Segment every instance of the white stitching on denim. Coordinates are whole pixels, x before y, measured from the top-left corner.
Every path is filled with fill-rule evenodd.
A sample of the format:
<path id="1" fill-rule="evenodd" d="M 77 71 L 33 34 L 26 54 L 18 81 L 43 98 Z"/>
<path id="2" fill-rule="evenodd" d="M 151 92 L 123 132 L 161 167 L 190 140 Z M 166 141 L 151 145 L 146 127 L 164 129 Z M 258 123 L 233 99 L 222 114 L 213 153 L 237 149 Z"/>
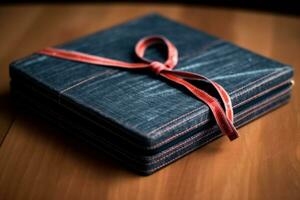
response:
<path id="1" fill-rule="evenodd" d="M 77 83 L 66 88 L 60 91 L 59 93 L 62 94 L 68 91 L 69 90 L 74 88 L 88 81 L 96 78 L 100 76 L 105 74 L 109 74 L 113 72 L 110 70 L 107 70 L 97 73 L 94 75 Z"/>
<path id="2" fill-rule="evenodd" d="M 69 90 L 70 90 L 77 87 L 78 86 L 83 84 L 84 83 L 94 79 L 102 75 L 109 74 L 111 74 L 116 73 L 114 71 L 110 70 L 106 70 L 95 74 L 92 76 L 86 79 L 82 80 L 77 83 L 70 86 L 58 92 L 58 100 L 57 100 L 60 105 L 61 103 L 61 95 L 68 91 Z"/>
<path id="3" fill-rule="evenodd" d="M 158 169 L 163 168 L 161 167 L 165 166 L 174 161 L 177 160 L 182 157 L 206 144 L 207 144 L 211 141 L 215 140 L 215 139 L 220 137 L 223 135 L 218 135 L 206 141 L 202 144 L 199 146 L 197 146 L 172 159 L 146 172 L 151 173 L 152 173 Z M 261 116 L 266 113 L 277 108 L 281 106 L 283 104 L 281 104 L 276 105 L 276 106 L 266 110 L 262 112 L 258 115 Z M 249 119 L 242 123 L 239 127 L 258 117 L 258 116 L 256 116 L 254 117 Z M 207 137 L 213 133 L 211 133 L 205 136 L 206 137 Z"/>

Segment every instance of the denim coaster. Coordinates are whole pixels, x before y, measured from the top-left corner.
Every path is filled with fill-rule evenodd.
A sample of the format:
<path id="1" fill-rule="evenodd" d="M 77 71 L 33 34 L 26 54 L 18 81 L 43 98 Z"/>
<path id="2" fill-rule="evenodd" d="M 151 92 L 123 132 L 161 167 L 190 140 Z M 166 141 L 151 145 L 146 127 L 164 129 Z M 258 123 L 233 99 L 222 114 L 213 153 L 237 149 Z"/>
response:
<path id="1" fill-rule="evenodd" d="M 173 84 L 146 71 L 132 71 L 82 63 L 50 57 L 43 55 L 33 54 L 10 64 L 10 73 L 12 81 L 20 88 L 24 86 L 32 88 L 51 102 L 51 106 L 42 98 L 33 96 L 29 90 L 23 95 L 38 102 L 47 116 L 53 108 L 58 109 L 56 114 L 62 112 L 63 108 L 69 112 L 68 117 L 59 114 L 62 123 L 66 122 L 75 115 L 80 117 L 79 121 L 88 121 L 95 126 L 100 126 L 105 129 L 109 129 L 113 133 L 108 136 L 99 132 L 96 138 L 105 138 L 117 146 L 120 142 L 121 149 L 125 152 L 139 152 L 136 156 L 145 161 L 137 168 L 146 173 L 150 173 L 190 151 L 191 144 L 187 145 L 186 149 L 165 157 L 159 161 L 154 155 L 158 155 L 187 140 L 196 137 L 199 132 L 205 132 L 202 138 L 209 138 L 197 141 L 195 148 L 200 146 L 213 138 L 220 137 L 217 126 L 211 134 L 205 131 L 214 126 L 215 122 L 207 106 L 180 87 Z M 158 15 L 152 14 L 66 43 L 57 47 L 130 62 L 137 62 L 134 52 L 134 46 L 140 38 L 151 35 L 164 35 L 179 49 L 179 63 L 175 69 L 199 73 L 215 81 L 224 87 L 230 95 L 234 108 L 235 120 L 247 118 L 247 115 L 236 117 L 240 113 L 255 106 L 255 99 L 268 99 L 272 91 L 278 91 L 288 84 L 293 75 L 293 69 L 289 66 L 259 55 L 216 37 L 178 23 Z M 287 101 L 289 95 L 279 100 L 270 100 L 265 108 L 259 108 L 256 114 L 252 114 L 249 118 L 253 119 Z M 164 60 L 164 55 L 160 48 L 151 48 L 146 52 L 146 56 L 155 60 Z M 243 120 L 235 125 L 239 125 L 248 122 Z M 69 129 L 82 129 L 70 125 Z M 115 151 L 114 148 L 107 151 Z"/>

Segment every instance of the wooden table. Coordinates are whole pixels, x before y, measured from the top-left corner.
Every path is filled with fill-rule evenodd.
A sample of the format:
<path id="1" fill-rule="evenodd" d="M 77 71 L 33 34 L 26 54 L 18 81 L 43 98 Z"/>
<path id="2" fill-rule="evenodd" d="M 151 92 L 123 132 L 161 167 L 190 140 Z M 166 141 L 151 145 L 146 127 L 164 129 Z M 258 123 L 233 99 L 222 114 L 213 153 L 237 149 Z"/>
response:
<path id="1" fill-rule="evenodd" d="M 99 4 L 97 5 L 74 5 L 6 6 L 0 8 L 0 68 L 1 72 L 0 85 L 0 137 L 3 141 L 0 150 L 0 199 L 158 199 L 286 199 L 300 199 L 300 75 L 298 71 L 300 67 L 300 18 L 259 12 L 191 6 L 146 4 Z M 148 177 L 139 176 L 124 169 L 102 154 L 80 145 L 76 142 L 62 136 L 62 131 L 30 114 L 17 112 L 9 98 L 9 87 L 8 64 L 13 60 L 31 53 L 43 47 L 57 44 L 113 25 L 153 11 L 163 14 L 174 19 L 218 36 L 264 55 L 295 66 L 295 84 L 293 96 L 290 103 L 240 129 L 241 138 L 231 143 L 224 137 L 198 150 Z"/>

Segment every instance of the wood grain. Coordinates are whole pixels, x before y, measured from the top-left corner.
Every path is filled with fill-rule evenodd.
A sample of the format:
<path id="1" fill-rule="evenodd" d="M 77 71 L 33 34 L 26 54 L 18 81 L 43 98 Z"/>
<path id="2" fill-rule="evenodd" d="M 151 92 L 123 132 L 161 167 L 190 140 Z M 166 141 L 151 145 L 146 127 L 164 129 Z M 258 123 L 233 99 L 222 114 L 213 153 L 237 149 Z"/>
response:
<path id="1" fill-rule="evenodd" d="M 281 199 L 300 199 L 300 95 L 300 76 L 298 72 L 300 65 L 300 19 L 296 17 L 276 15 L 269 13 L 193 6 L 148 4 L 105 4 L 89 5 L 82 4 L 78 5 L 42 5 L 6 6 L 0 8 L 0 75 L 0 138 L 3 142 L 0 148 L 0 199 L 144 199 Z M 293 89 L 293 96 L 290 103 L 240 129 L 241 138 L 231 143 L 224 137 L 198 150 L 150 176 L 144 177 L 134 174 L 115 163 L 105 156 L 63 135 L 62 131 L 53 127 L 46 122 L 28 113 L 21 114 L 14 109 L 9 98 L 9 87 L 8 64 L 13 60 L 31 53 L 43 47 L 58 44 L 95 31 L 108 27 L 150 12 L 158 12 L 174 19 L 223 38 L 256 52 L 294 66 L 296 84 Z"/>

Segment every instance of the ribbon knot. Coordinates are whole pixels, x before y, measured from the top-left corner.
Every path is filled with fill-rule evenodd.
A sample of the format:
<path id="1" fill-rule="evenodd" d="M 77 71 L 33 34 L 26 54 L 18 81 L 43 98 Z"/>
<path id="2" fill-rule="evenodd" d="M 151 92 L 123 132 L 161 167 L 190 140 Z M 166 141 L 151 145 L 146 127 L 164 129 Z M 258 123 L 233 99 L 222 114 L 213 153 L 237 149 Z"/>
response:
<path id="1" fill-rule="evenodd" d="M 237 131 L 233 124 L 233 110 L 230 97 L 223 87 L 217 83 L 199 74 L 183 71 L 173 70 L 178 62 L 178 52 L 175 46 L 167 38 L 160 36 L 149 36 L 141 39 L 135 46 L 135 54 L 144 62 L 138 63 L 130 63 L 122 61 L 92 55 L 78 52 L 53 48 L 46 48 L 39 51 L 37 53 L 54 57 L 80 62 L 103 66 L 130 69 L 143 69 L 150 68 L 154 73 L 182 86 L 188 90 L 197 98 L 206 104 L 210 109 L 214 117 L 214 118 L 222 133 L 228 136 L 230 140 L 232 140 L 238 137 Z M 160 43 L 166 45 L 168 53 L 167 60 L 163 63 L 156 61 L 152 61 L 144 57 L 144 54 L 147 48 L 154 43 Z M 192 84 L 189 80 L 193 80 L 204 81 L 212 85 L 214 90 L 218 93 L 218 98 L 208 94 L 212 91 L 204 91 Z"/>
<path id="2" fill-rule="evenodd" d="M 149 66 L 150 66 L 150 68 L 155 74 L 159 75 L 161 72 L 161 71 L 169 69 L 165 66 L 166 65 L 162 63 L 157 61 L 152 61 L 154 62 L 151 62 Z"/>

